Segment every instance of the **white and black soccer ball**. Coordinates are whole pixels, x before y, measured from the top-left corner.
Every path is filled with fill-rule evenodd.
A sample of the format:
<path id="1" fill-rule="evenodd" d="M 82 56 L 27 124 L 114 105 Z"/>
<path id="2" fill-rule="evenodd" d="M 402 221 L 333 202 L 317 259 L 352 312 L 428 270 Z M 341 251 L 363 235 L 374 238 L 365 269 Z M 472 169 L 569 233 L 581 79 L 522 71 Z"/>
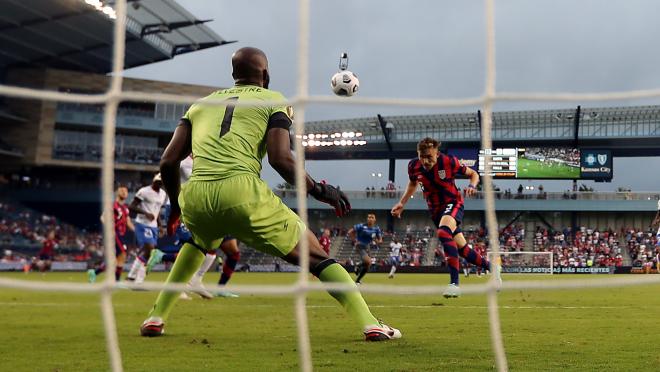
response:
<path id="1" fill-rule="evenodd" d="M 350 71 L 346 70 L 338 72 L 334 74 L 331 80 L 331 87 L 334 93 L 339 96 L 348 97 L 352 96 L 358 92 L 359 86 L 359 81 L 356 75 Z"/>

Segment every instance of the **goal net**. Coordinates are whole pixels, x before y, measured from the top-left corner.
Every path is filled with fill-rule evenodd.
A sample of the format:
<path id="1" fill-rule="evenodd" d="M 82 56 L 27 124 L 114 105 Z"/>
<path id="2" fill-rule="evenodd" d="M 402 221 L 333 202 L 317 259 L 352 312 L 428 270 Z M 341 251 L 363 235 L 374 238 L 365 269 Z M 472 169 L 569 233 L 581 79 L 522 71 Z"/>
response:
<path id="1" fill-rule="evenodd" d="M 493 252 L 488 252 L 488 257 L 491 262 L 501 263 L 503 273 L 516 273 L 549 274 L 553 274 L 554 269 L 553 254 L 552 252 L 544 252 L 521 251 L 517 252 L 500 252 L 496 254 Z M 499 256 L 499 260 L 495 259 Z"/>

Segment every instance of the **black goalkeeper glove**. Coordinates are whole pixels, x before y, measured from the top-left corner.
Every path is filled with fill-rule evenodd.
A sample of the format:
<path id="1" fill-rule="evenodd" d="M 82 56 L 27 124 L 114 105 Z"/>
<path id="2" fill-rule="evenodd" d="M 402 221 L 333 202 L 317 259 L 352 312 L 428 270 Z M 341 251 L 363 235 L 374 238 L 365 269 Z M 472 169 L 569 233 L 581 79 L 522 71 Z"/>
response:
<path id="1" fill-rule="evenodd" d="M 348 214 L 350 212 L 351 208 L 350 202 L 344 193 L 333 186 L 322 183 L 315 183 L 313 188 L 308 193 L 317 200 L 328 204 L 334 208 L 337 216 L 341 217 Z"/>

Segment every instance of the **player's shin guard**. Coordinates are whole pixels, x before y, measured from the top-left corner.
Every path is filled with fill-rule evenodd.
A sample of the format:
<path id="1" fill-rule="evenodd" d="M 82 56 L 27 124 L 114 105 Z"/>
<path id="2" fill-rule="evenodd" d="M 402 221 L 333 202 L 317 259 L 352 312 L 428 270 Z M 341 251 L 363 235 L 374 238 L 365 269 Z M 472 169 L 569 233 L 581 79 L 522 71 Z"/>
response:
<path id="1" fill-rule="evenodd" d="M 185 243 L 179 253 L 178 259 L 175 262 L 165 283 L 185 283 L 189 281 L 194 273 L 198 268 L 204 258 L 204 254 L 190 243 Z M 159 293 L 157 300 L 149 314 L 149 317 L 158 317 L 164 320 L 167 318 L 170 312 L 179 296 L 179 293 L 175 291 L 168 291 L 164 290 Z"/>
<path id="2" fill-rule="evenodd" d="M 471 249 L 468 245 L 458 249 L 460 256 L 462 257 L 470 263 L 482 269 L 486 270 L 490 270 L 490 262 L 485 258 L 481 256 L 475 251 Z"/>
<path id="3" fill-rule="evenodd" d="M 329 294 L 337 300 L 345 309 L 349 315 L 357 321 L 363 327 L 378 324 L 378 320 L 372 315 L 366 303 L 360 293 L 356 291 L 349 291 L 345 292 L 337 291 L 329 291 Z M 312 268 L 311 273 L 317 277 L 323 282 L 334 283 L 342 283 L 355 288 L 356 286 L 347 271 L 333 259 L 327 259 Z"/>
<path id="4" fill-rule="evenodd" d="M 443 247 L 446 257 L 450 273 L 450 283 L 457 285 L 459 284 L 459 256 L 457 246 L 453 239 L 453 235 L 451 230 L 446 226 L 441 226 L 437 231 L 438 237 Z"/>
<path id="5" fill-rule="evenodd" d="M 235 254 L 228 255 L 223 265 L 223 270 L 219 281 L 219 285 L 225 285 L 230 279 L 234 272 L 235 268 L 237 264 L 240 259 L 240 252 L 233 253 Z"/>

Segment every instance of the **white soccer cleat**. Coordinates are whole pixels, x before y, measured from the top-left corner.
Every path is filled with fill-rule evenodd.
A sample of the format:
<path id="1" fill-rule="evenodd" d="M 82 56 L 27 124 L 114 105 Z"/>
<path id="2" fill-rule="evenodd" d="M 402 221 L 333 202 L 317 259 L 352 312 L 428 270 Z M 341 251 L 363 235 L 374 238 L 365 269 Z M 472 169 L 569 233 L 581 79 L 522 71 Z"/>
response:
<path id="1" fill-rule="evenodd" d="M 456 285 L 452 283 L 453 284 L 449 284 L 443 293 L 444 298 L 456 298 L 461 296 L 461 292 L 460 288 Z"/>
<path id="2" fill-rule="evenodd" d="M 402 337 L 402 333 L 397 329 L 389 326 L 379 321 L 379 324 L 368 326 L 366 326 L 363 332 L 365 336 L 365 341 L 385 341 L 393 339 L 398 339 Z"/>
<path id="3" fill-rule="evenodd" d="M 193 277 L 188 283 L 187 285 L 188 289 L 187 292 L 193 292 L 197 294 L 204 299 L 212 299 L 215 297 L 213 293 L 210 292 L 206 289 L 201 281 L 201 278 L 197 277 Z M 192 287 L 201 287 L 201 289 L 192 289 Z"/>
<path id="4" fill-rule="evenodd" d="M 190 296 L 185 292 L 181 292 L 180 296 L 178 297 L 182 300 L 192 300 L 192 297 Z"/>

